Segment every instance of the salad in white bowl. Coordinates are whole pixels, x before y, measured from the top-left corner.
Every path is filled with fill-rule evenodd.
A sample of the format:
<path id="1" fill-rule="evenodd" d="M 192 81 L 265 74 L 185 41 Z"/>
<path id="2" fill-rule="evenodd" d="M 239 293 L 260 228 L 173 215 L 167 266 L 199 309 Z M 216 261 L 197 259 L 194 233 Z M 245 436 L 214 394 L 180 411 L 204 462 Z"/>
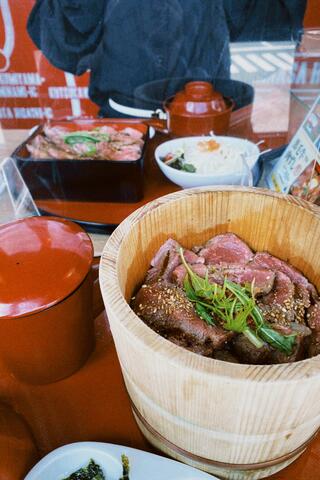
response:
<path id="1" fill-rule="evenodd" d="M 247 140 L 234 137 L 212 136 L 208 137 L 188 137 L 171 140 L 158 146 L 155 152 L 155 156 L 157 163 L 161 170 L 171 181 L 184 188 L 199 186 L 224 184 L 251 185 L 252 181 L 251 171 L 258 159 L 260 154 L 258 146 Z"/>

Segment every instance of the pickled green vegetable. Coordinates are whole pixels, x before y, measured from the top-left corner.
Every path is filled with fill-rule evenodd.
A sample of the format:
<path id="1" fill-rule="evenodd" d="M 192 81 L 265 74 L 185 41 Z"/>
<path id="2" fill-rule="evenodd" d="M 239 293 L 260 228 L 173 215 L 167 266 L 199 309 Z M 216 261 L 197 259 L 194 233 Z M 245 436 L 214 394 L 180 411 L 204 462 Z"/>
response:
<path id="1" fill-rule="evenodd" d="M 62 480 L 106 480 L 104 475 L 100 466 L 94 462 L 95 461 L 91 459 L 89 463 L 86 467 L 81 468 L 64 479 Z"/>
<path id="2" fill-rule="evenodd" d="M 100 140 L 90 135 L 77 133 L 78 134 L 71 134 L 64 137 L 64 142 L 69 145 L 74 145 L 78 143 L 99 143 Z"/>
<path id="3" fill-rule="evenodd" d="M 76 471 L 69 476 L 62 480 L 107 480 L 103 473 L 101 468 L 92 458 L 89 463 L 86 467 L 81 468 Z M 130 469 L 129 464 L 129 460 L 127 456 L 123 454 L 121 457 L 123 471 L 122 476 L 119 480 L 129 480 L 129 471 Z"/>

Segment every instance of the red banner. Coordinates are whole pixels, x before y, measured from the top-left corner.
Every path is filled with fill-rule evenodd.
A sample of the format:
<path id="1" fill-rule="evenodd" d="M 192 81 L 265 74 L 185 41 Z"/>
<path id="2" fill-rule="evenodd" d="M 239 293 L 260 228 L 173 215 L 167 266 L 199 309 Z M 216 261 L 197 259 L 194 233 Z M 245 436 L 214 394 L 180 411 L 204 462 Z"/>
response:
<path id="1" fill-rule="evenodd" d="M 88 90 L 89 72 L 79 77 L 59 70 L 52 66 L 35 46 L 28 35 L 26 25 L 29 14 L 34 4 L 34 0 L 0 0 L 0 123 L 3 128 L 29 128 L 47 119 L 63 119 L 81 116 L 96 116 L 98 108 L 88 97 Z"/>

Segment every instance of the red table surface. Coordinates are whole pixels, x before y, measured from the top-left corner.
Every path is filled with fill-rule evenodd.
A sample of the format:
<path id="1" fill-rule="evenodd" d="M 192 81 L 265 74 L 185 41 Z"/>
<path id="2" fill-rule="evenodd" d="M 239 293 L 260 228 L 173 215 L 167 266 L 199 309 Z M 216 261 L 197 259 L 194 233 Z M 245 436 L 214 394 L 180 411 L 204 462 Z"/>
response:
<path id="1" fill-rule="evenodd" d="M 128 395 L 125 388 L 115 348 L 105 313 L 103 312 L 95 319 L 96 345 L 94 351 L 84 366 L 77 372 L 68 378 L 52 384 L 40 386 L 32 386 L 21 383 L 9 376 L 2 375 L 0 382 L 1 391 L 4 398 L 16 412 L 23 416 L 30 428 L 41 456 L 64 444 L 80 441 L 99 441 L 119 444 L 154 452 L 153 447 L 144 439 L 135 422 L 131 409 Z M 26 450 L 31 441 L 29 437 L 10 437 L 10 428 L 5 433 L 0 429 L 0 480 L 19 480 L 26 472 L 25 468 L 31 467 L 36 458 L 32 458 L 27 466 L 21 452 Z M 278 480 L 318 480 L 320 476 L 320 437 L 319 435 L 297 461 L 282 471 L 271 477 Z M 4 458 L 11 465 L 9 474 L 4 477 L 1 472 L 7 467 L 2 463 Z M 0 428 L 2 423 L 0 415 Z"/>
<path id="2" fill-rule="evenodd" d="M 95 331 L 96 343 L 94 351 L 81 369 L 66 379 L 48 385 L 36 386 L 28 385 L 18 381 L 0 365 L 0 480 L 21 480 L 37 459 L 54 449 L 68 443 L 80 441 L 101 441 L 119 444 L 154 452 L 153 447 L 144 439 L 135 422 L 131 409 L 128 395 L 125 388 L 118 359 L 106 316 L 100 298 L 95 298 Z M 320 436 L 318 436 L 301 456 L 290 466 L 271 477 L 278 480 L 320 480 Z M 145 172 L 147 184 L 145 195 L 142 204 L 157 196 L 173 191 L 178 188 L 166 180 L 158 170 L 153 160 L 153 147 L 167 138 L 162 136 L 157 136 L 150 145 Z M 107 221 L 114 214 L 114 223 L 118 223 L 123 218 L 140 205 L 120 204 L 95 204 L 95 217 L 90 220 Z M 234 115 L 229 134 L 243 136 L 258 141 L 260 137 L 254 136 L 247 121 L 250 111 L 244 109 Z M 63 215 L 67 211 L 92 216 L 93 206 L 83 204 L 66 206 L 61 202 L 53 207 L 54 211 Z M 286 135 L 275 135 L 267 136 L 267 145 L 276 147 L 286 142 Z"/>

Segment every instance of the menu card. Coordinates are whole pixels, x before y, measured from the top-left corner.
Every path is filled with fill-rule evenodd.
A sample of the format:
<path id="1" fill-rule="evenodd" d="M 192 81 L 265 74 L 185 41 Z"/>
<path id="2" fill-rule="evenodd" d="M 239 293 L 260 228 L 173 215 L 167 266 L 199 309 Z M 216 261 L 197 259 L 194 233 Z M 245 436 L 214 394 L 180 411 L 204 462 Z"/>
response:
<path id="1" fill-rule="evenodd" d="M 310 201 L 317 201 L 320 196 L 320 95 L 318 96 L 303 122 L 284 152 L 267 176 L 265 180 L 268 187 L 273 190 L 284 193 L 291 193 L 302 197 Z"/>

